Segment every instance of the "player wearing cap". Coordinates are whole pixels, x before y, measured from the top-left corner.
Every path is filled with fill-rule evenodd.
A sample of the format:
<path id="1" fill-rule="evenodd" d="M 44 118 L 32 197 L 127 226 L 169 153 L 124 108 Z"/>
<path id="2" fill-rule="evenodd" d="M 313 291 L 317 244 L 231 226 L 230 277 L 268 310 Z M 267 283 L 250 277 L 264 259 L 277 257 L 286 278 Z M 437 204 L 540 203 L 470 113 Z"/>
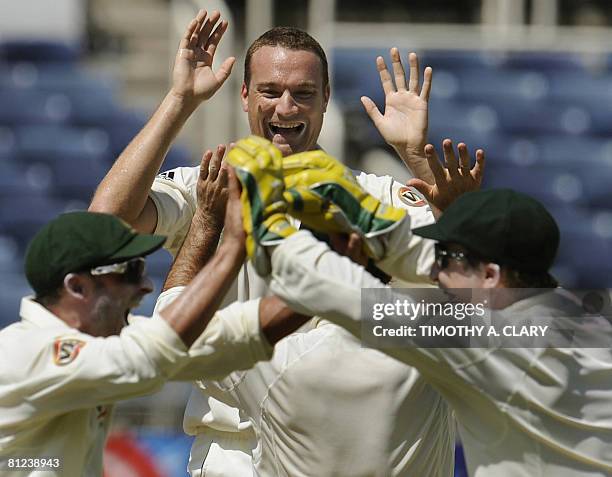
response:
<path id="1" fill-rule="evenodd" d="M 589 330 L 581 320 L 584 312 L 574 296 L 556 287 L 556 283 L 549 273 L 559 244 L 559 230 L 552 216 L 533 198 L 508 190 L 488 190 L 465 194 L 448 207 L 436 224 L 410 230 L 401 224 L 379 239 L 390 246 L 378 264 L 386 273 L 402 276 L 401 257 L 409 250 L 410 235 L 414 233 L 439 241 L 432 276 L 442 289 L 457 295 L 456 289 L 489 290 L 491 319 L 520 324 L 547 325 L 556 332 L 527 347 L 493 345 L 486 348 L 454 347 L 427 348 L 418 346 L 421 340 L 408 338 L 402 347 L 383 347 L 381 351 L 420 370 L 425 379 L 444 396 L 455 412 L 465 452 L 469 474 L 475 476 L 603 476 L 612 474 L 612 360 L 610 323 L 604 320 L 595 320 L 596 328 Z M 293 231 L 278 245 L 271 248 L 272 290 L 297 311 L 320 316 L 340 325 L 359 338 L 362 328 L 361 296 L 363 288 L 378 288 L 384 285 L 346 257 L 337 254 L 306 231 Z M 444 179 L 439 169 L 432 193 L 444 201 Z M 366 238 L 371 230 L 353 223 L 354 229 Z M 350 212 L 340 201 L 333 203 L 349 216 Z M 573 339 L 582 335 L 582 348 Z M 403 324 L 398 317 L 392 324 Z"/>
<path id="2" fill-rule="evenodd" d="M 171 142 L 193 110 L 216 91 L 227 77 L 234 60 L 229 57 L 216 72 L 211 69 L 214 52 L 227 24 L 219 21 L 219 14 L 200 12 L 187 29 L 175 61 L 173 88 L 147 125 L 122 154 L 96 192 L 90 209 L 117 214 L 140 230 L 169 235 L 168 248 L 176 254 L 190 225 L 196 194 L 197 171 L 192 168 L 179 168 L 162 174 L 149 189 Z M 321 46 L 306 33 L 290 28 L 269 31 L 252 45 L 245 63 L 245 82 L 240 94 L 252 132 L 269 138 L 286 154 L 318 148 L 317 143 L 329 97 L 327 62 Z M 359 460 L 372 467 L 380 461 L 402 473 L 412 467 L 417 474 L 420 462 L 444 473 L 452 457 L 452 428 L 446 407 L 435 393 L 431 394 L 413 369 L 399 367 L 391 363 L 396 380 L 414 385 L 396 387 L 397 395 L 392 398 L 383 387 L 376 391 L 381 404 L 391 398 L 404 413 L 418 407 L 420 415 L 401 423 L 401 430 L 395 430 L 396 421 L 391 414 L 376 422 L 382 434 L 394 438 L 394 442 L 370 448 L 371 459 L 363 453 Z M 257 444 L 251 423 L 243 411 L 223 405 L 234 400 L 230 394 L 236 381 L 242 381 L 243 376 L 232 376 L 220 383 L 199 383 L 212 398 L 195 389 L 185 413 L 185 430 L 196 435 L 189 470 L 197 476 L 204 470 L 225 475 L 251 475 L 251 451 Z M 364 105 L 382 134 L 419 176 L 426 178 L 428 170 L 421 152 L 427 128 L 427 102 L 431 79 L 431 69 L 425 69 L 423 88 L 419 87 L 416 55 L 410 55 L 410 81 L 407 85 L 398 50 L 392 49 L 394 82 L 381 57 L 376 61 L 386 98 L 385 115 L 364 98 Z M 429 206 L 416 192 L 390 179 L 361 174 L 358 180 L 384 202 L 410 209 L 413 224 L 425 224 L 433 221 Z M 433 258 L 433 247 L 429 242 L 414 238 L 421 246 L 415 248 L 409 268 L 416 280 L 426 281 Z M 348 347 L 362 353 L 358 344 L 337 327 L 325 324 L 325 330 L 314 333 L 311 341 L 293 343 L 295 352 L 305 357 L 307 349 L 314 349 L 316 334 L 328 347 L 334 343 L 324 335 L 341 334 Z M 267 287 L 248 265 L 238 282 L 239 299 L 266 295 Z M 365 416 L 371 405 L 360 390 L 373 375 L 363 370 L 360 385 L 347 399 L 362 404 L 358 415 Z M 368 431 L 368 420 L 353 418 L 339 412 L 330 416 L 349 424 L 353 437 Z M 214 179 L 219 173 L 224 148 L 219 148 L 216 155 L 206 153 L 210 177 Z M 440 465 L 427 458 L 424 450 L 430 445 L 437 446 Z M 218 238 L 220 228 L 214 230 L 220 219 L 211 213 L 207 231 Z M 326 388 L 331 398 L 343 384 L 341 377 L 335 380 L 330 375 L 331 387 Z M 158 309 L 176 294 L 168 290 L 160 298 Z M 329 372 L 322 353 L 318 365 L 322 372 Z M 294 356 L 289 348 L 287 355 L 278 353 L 278 369 L 282 369 L 282 356 Z M 166 288 L 184 284 L 182 280 L 168 280 Z M 328 442 L 313 435 L 313 444 Z M 432 417 L 427 426 L 419 424 L 427 416 Z M 208 254 L 212 254 L 216 240 L 212 239 Z M 347 462 L 352 454 L 344 453 Z M 252 418 L 259 421 L 258 412 Z"/>
<path id="3" fill-rule="evenodd" d="M 193 110 L 215 93 L 228 76 L 234 60 L 229 57 L 216 72 L 211 69 L 214 52 L 227 24 L 219 21 L 219 14 L 200 12 L 185 32 L 175 63 L 173 87 L 147 125 L 122 154 L 96 192 L 90 209 L 117 214 L 141 230 L 169 235 L 167 246 L 173 254 L 178 250 L 189 227 L 195 200 L 196 168 L 180 168 L 165 172 L 153 181 L 168 147 Z M 320 45 L 306 33 L 296 29 L 279 27 L 268 31 L 252 44 L 247 52 L 241 99 L 252 133 L 268 138 L 286 155 L 316 149 L 330 95 L 326 56 Z M 229 395 L 243 376 L 232 376 L 220 383 L 199 382 L 185 411 L 185 432 L 196 435 L 189 470 L 196 476 L 204 469 L 224 475 L 250 475 L 251 468 L 250 452 L 257 444 L 252 426 L 244 411 L 222 405 L 234 399 Z M 380 57 L 376 62 L 385 96 L 384 115 L 366 98 L 361 98 L 366 110 L 385 139 L 417 176 L 432 181 L 422 152 L 427 130 L 427 105 L 431 81 L 431 69 L 425 69 L 421 89 L 416 54 L 409 55 L 410 73 L 408 82 L 397 49 L 391 49 L 392 73 Z M 404 368 L 403 372 L 415 377 L 412 381 L 399 371 L 394 374 L 398 381 L 414 382 L 412 389 L 397 387 L 398 396 L 391 398 L 382 387 L 377 391 L 381 400 L 392 399 L 406 410 L 418 408 L 420 412 L 414 421 L 402 421 L 398 430 L 391 414 L 377 423 L 382 434 L 402 442 L 398 436 L 407 436 L 396 453 L 394 444 L 370 449 L 371 458 L 362 453 L 360 460 L 369 464 L 383 460 L 398 472 L 407 472 L 420 455 L 410 443 L 418 442 L 424 449 L 432 439 L 440 441 L 442 462 L 438 470 L 443 473 L 453 454 L 448 445 L 452 430 L 439 398 L 420 393 L 422 381 L 412 369 Z M 417 190 L 399 184 L 390 177 L 379 177 L 361 173 L 357 179 L 370 192 L 384 202 L 409 209 L 413 226 L 430 223 L 433 219 L 430 207 Z M 429 282 L 428 274 L 433 260 L 433 244 L 414 236 L 415 247 L 406 271 L 411 271 L 411 281 Z M 267 294 L 267 286 L 247 264 L 238 281 L 238 298 L 242 300 Z M 316 359 L 315 353 L 304 353 L 315 346 L 316 332 L 311 335 L 312 341 L 294 341 L 286 356 L 294 356 L 293 351 L 306 358 Z M 350 419 L 337 412 L 338 428 L 349 422 L 353 436 L 373 429 L 366 420 Z M 328 372 L 334 385 L 325 389 L 331 397 L 341 395 L 342 375 L 333 380 L 333 371 L 320 359 L 321 373 Z M 220 147 L 215 155 L 208 153 L 210 177 L 218 175 L 225 147 Z M 371 405 L 357 386 L 347 399 L 362 403 L 359 415 L 366 416 Z M 325 324 L 328 334 L 332 328 L 359 353 L 360 347 L 337 327 Z M 212 230 L 219 220 L 211 213 L 209 231 L 218 237 L 219 230 Z M 423 426 L 417 420 L 430 414 L 435 425 Z M 360 385 L 364 387 L 373 374 L 364 369 Z M 167 292 L 160 297 L 159 308 L 174 294 Z M 166 286 L 182 285 L 180 281 L 169 280 Z M 313 435 L 313 444 L 328 442 Z M 282 354 L 278 352 L 278 369 L 282 369 Z M 287 451 L 299 454 L 300 448 L 296 447 Z M 292 392 L 305 396 L 297 386 Z M 312 446 L 312 454 L 319 454 L 319 448 Z M 260 421 L 257 414 L 251 417 L 255 423 Z M 347 462 L 352 455 L 345 453 Z"/>
<path id="4" fill-rule="evenodd" d="M 236 183 L 229 192 L 238 207 L 227 205 L 226 237 L 217 254 L 173 304 L 151 318 L 129 316 L 129 312 L 153 287 L 145 272 L 145 256 L 162 246 L 165 236 L 138 234 L 112 215 L 84 212 L 67 213 L 50 222 L 33 239 L 26 254 L 26 275 L 37 296 L 22 299 L 21 321 L 0 330 L 0 474 L 5 475 L 102 475 L 102 453 L 115 401 L 156 392 L 166 380 L 192 380 L 198 377 L 220 378 L 235 370 L 251 367 L 256 361 L 270 358 L 273 344 L 307 319 L 297 317 L 274 297 L 238 304 L 217 312 L 221 300 L 245 259 Z M 188 234 L 184 256 L 199 252 L 198 233 Z M 215 283 L 208 284 L 210 275 L 215 275 Z M 193 220 L 201 219 L 197 210 Z M 177 265 L 184 259 L 180 253 Z"/>

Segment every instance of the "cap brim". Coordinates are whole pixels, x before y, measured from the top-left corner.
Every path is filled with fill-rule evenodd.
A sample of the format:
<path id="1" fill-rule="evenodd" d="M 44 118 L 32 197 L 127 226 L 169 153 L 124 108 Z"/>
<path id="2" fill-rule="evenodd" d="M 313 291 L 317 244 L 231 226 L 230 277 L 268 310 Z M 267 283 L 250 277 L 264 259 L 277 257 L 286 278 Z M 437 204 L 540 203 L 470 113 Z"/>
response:
<path id="1" fill-rule="evenodd" d="M 126 260 L 137 257 L 147 255 L 161 248 L 167 238 L 164 236 L 148 234 L 140 234 L 136 236 L 109 258 L 114 261 L 122 260 Z"/>
<path id="2" fill-rule="evenodd" d="M 432 239 L 438 241 L 443 242 L 447 241 L 447 237 L 440 228 L 438 223 L 434 223 L 429 225 L 416 228 L 411 231 L 417 235 L 425 238 Z"/>

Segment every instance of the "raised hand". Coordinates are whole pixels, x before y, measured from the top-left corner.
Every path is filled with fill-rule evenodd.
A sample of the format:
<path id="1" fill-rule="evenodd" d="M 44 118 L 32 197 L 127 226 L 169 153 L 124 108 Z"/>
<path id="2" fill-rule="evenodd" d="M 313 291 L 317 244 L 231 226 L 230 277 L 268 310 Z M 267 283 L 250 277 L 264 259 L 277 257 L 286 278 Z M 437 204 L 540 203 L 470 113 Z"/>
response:
<path id="1" fill-rule="evenodd" d="M 200 172 L 197 184 L 197 213 L 201 215 L 207 227 L 217 227 L 220 231 L 223 225 L 228 194 L 228 166 L 222 161 L 226 150 L 226 145 L 219 144 L 214 154 L 211 150 L 207 150 L 203 156 L 200 167 Z"/>
<path id="2" fill-rule="evenodd" d="M 459 143 L 457 147 L 459 155 L 459 161 L 457 161 L 451 140 L 446 138 L 443 142 L 443 153 L 446 167 L 442 166 L 433 145 L 429 144 L 424 149 L 427 162 L 436 182 L 432 185 L 420 179 L 411 179 L 406 183 L 421 192 L 434 209 L 434 215 L 437 215 L 443 211 L 456 199 L 464 193 L 480 189 L 485 168 L 485 155 L 482 149 L 476 150 L 476 162 L 472 168 L 469 152 L 465 143 Z"/>
<path id="3" fill-rule="evenodd" d="M 241 248 L 243 254 L 246 254 L 246 235 L 243 224 L 242 205 L 240 197 L 241 195 L 241 188 L 240 183 L 233 168 L 228 166 L 227 170 L 228 176 L 228 197 L 225 217 L 223 243 L 231 242 Z"/>
<path id="4" fill-rule="evenodd" d="M 213 11 L 208 17 L 206 10 L 200 10 L 195 18 L 190 22 L 181 40 L 174 64 L 172 93 L 184 100 L 193 102 L 195 106 L 201 102 L 211 97 L 222 85 L 229 76 L 235 61 L 234 57 L 227 57 L 215 73 L 212 68 L 215 52 L 220 41 L 229 23 L 224 20 L 219 22 L 221 16 L 218 11 Z"/>
<path id="5" fill-rule="evenodd" d="M 432 71 L 430 67 L 425 68 L 422 87 L 419 87 L 419 69 L 418 58 L 415 53 L 410 53 L 408 58 L 410 67 L 408 85 L 406 85 L 405 71 L 397 48 L 391 48 L 390 55 L 392 60 L 393 78 L 389 71 L 383 58 L 377 57 L 376 62 L 385 96 L 385 109 L 383 115 L 373 101 L 365 96 L 360 99 L 367 113 L 387 143 L 395 149 L 406 163 L 408 156 L 417 156 L 422 158 L 427 135 L 428 121 L 428 101 L 431 87 Z M 406 165 L 412 168 L 411 163 Z"/>

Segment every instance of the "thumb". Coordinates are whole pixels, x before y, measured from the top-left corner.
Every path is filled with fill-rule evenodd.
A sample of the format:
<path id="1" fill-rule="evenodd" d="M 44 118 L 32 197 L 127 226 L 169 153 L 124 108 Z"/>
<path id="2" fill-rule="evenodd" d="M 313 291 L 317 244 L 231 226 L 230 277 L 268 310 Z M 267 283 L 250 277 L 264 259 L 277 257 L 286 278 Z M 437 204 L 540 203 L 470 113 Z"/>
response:
<path id="1" fill-rule="evenodd" d="M 428 202 L 432 203 L 434 187 L 421 179 L 413 178 L 407 181 L 406 185 L 414 188 L 423 195 Z"/>
<path id="2" fill-rule="evenodd" d="M 237 58 L 234 57 L 229 57 L 222 63 L 218 70 L 215 74 L 215 76 L 220 86 L 224 83 L 231 73 L 234 64 Z"/>
<path id="3" fill-rule="evenodd" d="M 370 98 L 366 96 L 362 96 L 360 99 L 368 115 L 375 125 L 382 119 L 382 115 L 374 102 Z"/>

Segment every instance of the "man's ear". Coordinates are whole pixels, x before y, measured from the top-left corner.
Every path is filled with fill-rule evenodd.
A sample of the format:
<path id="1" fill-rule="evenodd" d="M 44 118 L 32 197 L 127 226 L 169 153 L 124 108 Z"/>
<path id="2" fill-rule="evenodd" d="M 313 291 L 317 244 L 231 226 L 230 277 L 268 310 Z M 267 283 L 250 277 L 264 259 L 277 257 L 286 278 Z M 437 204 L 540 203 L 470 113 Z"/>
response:
<path id="1" fill-rule="evenodd" d="M 248 112 L 248 89 L 247 84 L 243 82 L 240 95 L 241 96 L 242 108 L 244 112 Z"/>
<path id="2" fill-rule="evenodd" d="M 502 279 L 501 268 L 498 264 L 494 263 L 483 263 L 484 271 L 484 279 L 483 288 L 498 288 L 502 286 Z"/>
<path id="3" fill-rule="evenodd" d="M 324 103 L 323 112 L 326 112 L 328 103 L 330 98 L 331 91 L 330 86 L 328 83 L 324 91 Z"/>
<path id="4" fill-rule="evenodd" d="M 82 299 L 87 296 L 90 285 L 85 279 L 82 275 L 75 273 L 68 273 L 64 278 L 63 284 L 66 293 L 70 296 L 77 299 Z"/>

